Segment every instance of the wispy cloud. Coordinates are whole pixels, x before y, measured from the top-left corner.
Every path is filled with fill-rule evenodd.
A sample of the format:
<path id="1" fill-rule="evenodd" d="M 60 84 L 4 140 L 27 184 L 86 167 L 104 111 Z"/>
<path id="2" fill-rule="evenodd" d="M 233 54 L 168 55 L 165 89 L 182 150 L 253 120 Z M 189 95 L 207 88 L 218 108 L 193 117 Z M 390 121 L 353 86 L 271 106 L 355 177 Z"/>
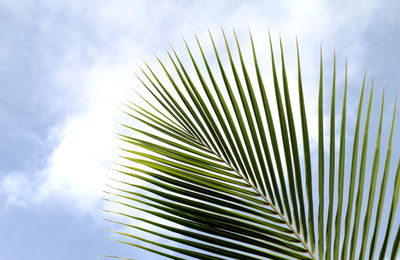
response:
<path id="1" fill-rule="evenodd" d="M 180 35 L 192 38 L 192 32 L 197 32 L 202 39 L 207 39 L 207 29 L 218 30 L 220 26 L 229 29 L 234 26 L 241 37 L 247 37 L 247 30 L 249 26 L 260 43 L 266 40 L 266 28 L 270 28 L 275 36 L 279 29 L 293 44 L 288 53 L 293 53 L 295 35 L 299 35 L 303 57 L 303 67 L 313 67 L 316 71 L 304 72 L 307 86 L 315 85 L 319 46 L 321 39 L 328 50 L 340 45 L 344 55 L 351 52 L 353 56 L 363 54 L 363 43 L 359 36 L 363 33 L 364 27 L 378 4 L 372 0 L 361 8 L 357 5 L 349 4 L 345 9 L 339 4 L 332 5 L 326 2 L 312 0 L 271 2 L 261 1 L 221 1 L 217 3 L 210 1 L 160 1 L 156 4 L 152 1 L 121 1 L 112 2 L 84 1 L 61 2 L 41 1 L 35 11 L 44 16 L 36 26 L 41 29 L 42 37 L 58 37 L 57 42 L 45 41 L 50 46 L 41 46 L 42 49 L 57 47 L 60 51 L 56 54 L 51 51 L 50 61 L 54 66 L 48 75 L 42 75 L 64 90 L 58 94 L 69 97 L 62 106 L 69 110 L 62 121 L 48 128 L 47 133 L 58 141 L 41 169 L 28 172 L 11 172 L 0 179 L 1 186 L 9 205 L 35 205 L 53 200 L 63 201 L 86 213 L 97 211 L 100 204 L 100 193 L 104 186 L 109 168 L 116 159 L 117 147 L 113 132 L 119 112 L 117 108 L 120 99 L 125 98 L 134 79 L 131 70 L 135 69 L 137 60 L 151 58 L 153 52 L 162 54 L 165 42 L 170 41 L 180 52 L 182 46 Z M 33 19 L 32 6 L 24 1 L 6 1 L 0 3 L 5 8 L 16 16 L 26 15 L 25 19 Z M 63 102 L 62 96 L 45 98 Z M 312 96 L 313 90 L 309 88 L 307 93 Z M 37 62 L 41 63 L 40 56 L 36 56 Z M 288 67 L 294 67 L 295 63 L 290 63 Z M 311 107 L 310 113 L 317 111 Z M 41 44 L 40 39 L 34 44 Z"/>

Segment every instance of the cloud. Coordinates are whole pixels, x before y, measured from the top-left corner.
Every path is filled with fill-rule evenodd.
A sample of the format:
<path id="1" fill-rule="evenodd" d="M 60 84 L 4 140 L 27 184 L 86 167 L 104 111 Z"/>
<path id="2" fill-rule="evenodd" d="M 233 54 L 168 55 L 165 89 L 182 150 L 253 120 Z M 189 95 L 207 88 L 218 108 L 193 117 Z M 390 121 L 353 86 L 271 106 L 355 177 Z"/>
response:
<path id="1" fill-rule="evenodd" d="M 318 67 L 318 49 L 321 38 L 329 50 L 338 43 L 349 53 L 362 53 L 362 42 L 356 37 L 363 32 L 362 24 L 370 18 L 369 14 L 376 8 L 377 4 L 371 1 L 362 8 L 351 4 L 346 9 L 323 2 L 311 0 L 305 1 L 289 1 L 275 2 L 255 1 L 250 4 L 246 1 L 173 1 L 159 1 L 156 6 L 152 1 L 117 1 L 112 4 L 106 2 L 82 1 L 62 2 L 44 1 L 40 2 L 42 12 L 50 10 L 52 17 L 44 20 L 41 24 L 44 28 L 50 27 L 49 32 L 60 31 L 57 37 L 69 36 L 63 44 L 62 53 L 53 60 L 55 67 L 48 77 L 73 97 L 66 106 L 73 108 L 64 121 L 48 130 L 48 134 L 59 140 L 57 145 L 47 159 L 44 168 L 31 172 L 13 172 L 0 179 L 1 186 L 9 205 L 29 206 L 56 200 L 65 202 L 85 213 L 91 213 L 99 208 L 101 192 L 105 184 L 108 169 L 116 159 L 117 145 L 113 132 L 119 113 L 117 106 L 120 100 L 127 96 L 128 90 L 134 81 L 132 72 L 139 57 L 150 58 L 153 52 L 157 54 L 162 53 L 164 41 L 169 41 L 177 47 L 178 52 L 184 53 L 179 36 L 191 37 L 193 31 L 199 34 L 201 39 L 207 39 L 207 28 L 218 30 L 220 25 L 228 29 L 235 26 L 241 38 L 247 37 L 247 26 L 251 27 L 259 45 L 266 40 L 266 30 L 269 26 L 275 35 L 279 29 L 292 45 L 289 49 L 289 57 L 294 58 L 294 36 L 298 35 L 301 43 L 303 68 L 316 68 L 310 72 L 303 70 L 306 83 L 306 95 L 313 95 L 316 81 L 315 73 Z M 63 17 L 57 17 L 64 12 L 69 21 L 65 28 L 57 26 Z M 316 122 L 312 121 L 310 128 L 315 137 Z M 28 10 L 15 3 L 12 10 Z M 315 107 L 310 107 L 311 119 L 316 112 Z M 346 45 L 346 39 L 352 39 L 351 46 Z M 288 66 L 294 68 L 295 63 L 289 62 Z M 345 39 L 336 40 L 340 35 Z"/>

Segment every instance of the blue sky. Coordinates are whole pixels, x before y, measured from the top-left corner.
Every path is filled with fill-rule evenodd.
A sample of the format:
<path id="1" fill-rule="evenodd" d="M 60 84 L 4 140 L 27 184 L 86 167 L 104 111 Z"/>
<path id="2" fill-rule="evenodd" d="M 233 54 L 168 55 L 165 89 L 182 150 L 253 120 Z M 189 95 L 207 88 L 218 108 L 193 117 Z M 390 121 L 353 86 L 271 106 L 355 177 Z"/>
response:
<path id="1" fill-rule="evenodd" d="M 168 42 L 179 50 L 183 49 L 181 36 L 191 39 L 193 31 L 205 40 L 208 28 L 216 32 L 221 28 L 234 28 L 244 37 L 249 26 L 260 44 L 266 38 L 267 27 L 277 37 L 280 31 L 286 44 L 292 44 L 295 36 L 299 38 L 303 59 L 303 68 L 310 94 L 316 88 L 319 45 L 321 41 L 327 57 L 335 48 L 342 67 L 346 56 L 349 60 L 350 81 L 355 92 L 350 92 L 350 98 L 356 98 L 363 72 L 367 69 L 374 77 L 379 90 L 385 85 L 389 107 L 400 93 L 400 16 L 400 3 L 396 1 L 338 1 L 334 2 L 310 0 L 300 1 L 246 1 L 232 0 L 210 1 L 173 0 L 165 1 L 54 1 L 0 0 L 0 246 L 1 258 L 10 260 L 33 259 L 101 259 L 100 254 L 113 254 L 143 259 L 161 259 L 134 248 L 107 241 L 109 225 L 103 221 L 100 211 L 104 203 L 101 198 L 110 166 L 117 156 L 117 145 L 113 135 L 119 115 L 118 104 L 137 83 L 132 73 L 141 59 L 153 60 L 153 53 L 162 55 Z M 394 147 L 400 147 L 400 142 L 396 138 Z"/>

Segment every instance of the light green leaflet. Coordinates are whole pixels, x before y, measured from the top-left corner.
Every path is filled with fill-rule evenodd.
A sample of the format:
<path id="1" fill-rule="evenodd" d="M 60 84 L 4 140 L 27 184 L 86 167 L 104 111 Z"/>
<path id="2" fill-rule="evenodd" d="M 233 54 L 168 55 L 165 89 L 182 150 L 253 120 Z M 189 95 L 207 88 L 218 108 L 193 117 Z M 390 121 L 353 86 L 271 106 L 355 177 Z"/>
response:
<path id="1" fill-rule="evenodd" d="M 218 46 L 211 33 L 208 48 L 196 37 L 196 45 L 194 49 L 185 42 L 187 56 L 181 56 L 173 49 L 169 50 L 166 61 L 156 58 L 159 66 L 157 70 L 146 63 L 140 74 L 140 102 L 127 102 L 123 112 L 127 115 L 123 133 L 117 135 L 124 144 L 121 150 L 121 158 L 105 194 L 111 208 L 105 210 L 109 221 L 120 227 L 115 240 L 172 259 L 386 259 L 395 259 L 399 250 L 400 232 L 398 207 L 400 186 L 400 160 L 391 156 L 399 151 L 392 149 L 392 141 L 399 136 L 395 132 L 396 104 L 393 111 L 386 107 L 383 93 L 380 104 L 374 99 L 374 85 L 368 92 L 365 74 L 358 100 L 350 102 L 348 92 L 354 93 L 357 87 L 349 85 L 346 62 L 343 84 L 337 78 L 336 54 L 329 78 L 332 88 L 325 88 L 325 73 L 320 50 L 319 84 L 314 91 L 315 96 L 306 97 L 303 86 L 299 49 L 297 42 L 297 77 L 295 83 L 291 83 L 282 41 L 279 41 L 279 59 L 275 58 L 272 38 L 263 43 L 271 56 L 270 60 L 260 60 L 253 37 L 249 34 L 250 49 L 245 48 L 234 31 L 231 39 L 222 31 L 223 46 Z M 311 101 L 318 105 L 317 143 L 312 147 L 309 129 L 310 123 L 306 108 Z M 267 78 L 261 63 L 271 70 L 272 78 Z M 130 259 L 135 255 L 126 257 L 104 256 L 109 258 Z M 354 112 L 354 122 L 349 121 L 349 111 Z M 391 120 L 389 129 L 385 129 L 387 120 Z M 330 120 L 323 120 L 326 114 Z"/>

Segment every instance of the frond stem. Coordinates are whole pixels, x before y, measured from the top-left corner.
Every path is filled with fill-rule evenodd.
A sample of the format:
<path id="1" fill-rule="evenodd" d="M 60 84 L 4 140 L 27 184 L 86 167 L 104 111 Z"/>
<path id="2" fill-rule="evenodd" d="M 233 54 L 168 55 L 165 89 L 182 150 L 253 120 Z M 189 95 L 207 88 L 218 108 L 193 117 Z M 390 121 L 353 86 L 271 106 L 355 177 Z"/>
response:
<path id="1" fill-rule="evenodd" d="M 222 161 L 226 164 L 237 174 L 251 187 L 265 200 L 267 204 L 271 206 L 272 208 L 279 216 L 285 223 L 294 234 L 295 236 L 300 242 L 304 248 L 311 257 L 312 259 L 316 259 L 315 255 L 314 254 L 305 241 L 292 225 L 274 204 L 270 202 L 266 196 L 251 182 L 233 166 L 223 158 L 210 149 L 211 148 L 206 145 L 205 145 L 208 150 L 213 153 Z"/>

